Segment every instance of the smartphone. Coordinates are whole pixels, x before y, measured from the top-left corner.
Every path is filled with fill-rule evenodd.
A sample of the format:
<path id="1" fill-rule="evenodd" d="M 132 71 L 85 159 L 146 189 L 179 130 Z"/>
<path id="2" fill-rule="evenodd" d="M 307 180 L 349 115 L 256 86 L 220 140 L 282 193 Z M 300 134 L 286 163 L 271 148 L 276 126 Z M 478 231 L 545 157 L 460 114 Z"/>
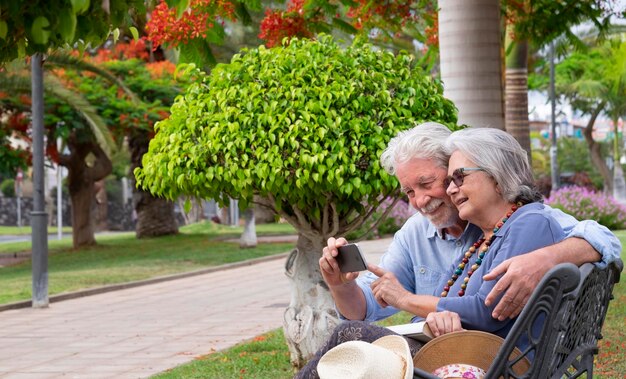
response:
<path id="1" fill-rule="evenodd" d="M 336 258 L 341 272 L 345 273 L 350 272 L 355 272 L 367 270 L 367 265 L 364 257 L 361 250 L 357 244 L 351 243 L 353 244 L 347 244 L 339 247 L 338 250 L 339 253 Z"/>

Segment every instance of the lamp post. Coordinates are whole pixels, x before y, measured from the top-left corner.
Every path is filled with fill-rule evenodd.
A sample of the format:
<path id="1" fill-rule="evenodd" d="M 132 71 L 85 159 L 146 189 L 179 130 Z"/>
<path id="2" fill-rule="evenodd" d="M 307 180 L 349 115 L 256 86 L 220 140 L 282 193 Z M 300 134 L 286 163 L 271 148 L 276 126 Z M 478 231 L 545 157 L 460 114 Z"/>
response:
<path id="1" fill-rule="evenodd" d="M 62 239 L 62 228 L 63 224 L 62 215 L 62 166 L 59 164 L 57 164 L 57 239 L 60 240 Z M 62 138 L 58 136 L 57 141 L 57 150 L 61 155 L 62 147 Z"/>
<path id="2" fill-rule="evenodd" d="M 15 186 L 17 201 L 17 226 L 20 227 L 22 226 L 21 213 L 21 206 L 22 188 L 23 176 L 23 172 L 21 168 L 19 168 L 16 177 Z"/>
<path id="3" fill-rule="evenodd" d="M 47 214 L 45 210 L 44 183 L 44 133 L 43 116 L 44 112 L 43 85 L 43 58 L 41 53 L 35 53 L 31 58 L 32 80 L 32 135 L 33 177 L 33 209 L 31 213 L 32 239 L 32 308 L 47 308 L 49 304 L 48 289 L 48 247 L 47 224 Z"/>
<path id="4" fill-rule="evenodd" d="M 550 91 L 551 111 L 551 145 L 550 149 L 551 169 L 551 174 L 552 192 L 558 189 L 560 185 L 559 180 L 558 168 L 557 153 L 556 119 L 556 104 L 555 81 L 555 65 L 554 67 L 555 54 L 554 41 L 550 45 Z"/>

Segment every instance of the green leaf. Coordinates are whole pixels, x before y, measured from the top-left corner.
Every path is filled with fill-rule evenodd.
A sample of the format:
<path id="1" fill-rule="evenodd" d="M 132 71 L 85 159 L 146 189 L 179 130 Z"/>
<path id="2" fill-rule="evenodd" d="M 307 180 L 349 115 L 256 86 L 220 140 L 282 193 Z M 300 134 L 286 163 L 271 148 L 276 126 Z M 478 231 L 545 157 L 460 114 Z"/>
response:
<path id="1" fill-rule="evenodd" d="M 59 21 L 58 30 L 60 34 L 64 41 L 69 43 L 73 42 L 76 30 L 77 22 L 76 14 L 68 10 L 70 9 L 63 9 L 59 15 Z"/>
<path id="2" fill-rule="evenodd" d="M 200 67 L 214 66 L 216 64 L 216 60 L 209 45 L 203 39 L 194 39 L 185 44 L 180 45 L 180 52 L 179 63 L 193 63 Z"/>
<path id="3" fill-rule="evenodd" d="M 8 27 L 6 22 L 4 21 L 0 21 L 0 38 L 4 40 L 6 37 L 8 31 Z"/>
<path id="4" fill-rule="evenodd" d="M 137 41 L 139 40 L 139 34 L 137 28 L 133 26 L 132 25 L 129 29 L 132 35 L 134 40 Z"/>
<path id="5" fill-rule="evenodd" d="M 187 198 L 184 203 L 184 209 L 185 213 L 189 213 L 191 209 L 192 204 L 189 198 Z"/>
<path id="6" fill-rule="evenodd" d="M 176 5 L 177 13 L 177 18 L 180 19 L 189 6 L 190 2 L 190 0 L 179 0 Z"/>
<path id="7" fill-rule="evenodd" d="M 40 44 L 44 45 L 48 43 L 49 37 L 51 33 L 47 28 L 51 25 L 50 24 L 47 18 L 43 16 L 38 16 L 33 22 L 31 28 L 31 32 L 33 39 L 33 43 Z"/>
<path id="8" fill-rule="evenodd" d="M 235 12 L 237 16 L 237 19 L 241 21 L 243 25 L 250 25 L 252 21 L 252 19 L 247 9 L 245 4 L 242 2 L 238 2 L 236 3 Z"/>
<path id="9" fill-rule="evenodd" d="M 70 0 L 72 5 L 72 9 L 75 15 L 77 15 L 81 14 L 85 12 L 89 9 L 90 4 L 90 0 Z"/>
<path id="10" fill-rule="evenodd" d="M 224 38 L 226 37 L 226 33 L 223 26 L 218 22 L 214 22 L 212 28 L 207 29 L 206 41 L 209 43 L 213 43 L 217 45 L 224 43 Z"/>
<path id="11" fill-rule="evenodd" d="M 333 18 L 332 22 L 334 26 L 347 33 L 352 34 L 357 34 L 359 31 L 350 24 L 338 18 Z"/>
<path id="12" fill-rule="evenodd" d="M 115 28 L 113 31 L 113 42 L 116 44 L 119 38 L 120 32 L 119 28 Z"/>

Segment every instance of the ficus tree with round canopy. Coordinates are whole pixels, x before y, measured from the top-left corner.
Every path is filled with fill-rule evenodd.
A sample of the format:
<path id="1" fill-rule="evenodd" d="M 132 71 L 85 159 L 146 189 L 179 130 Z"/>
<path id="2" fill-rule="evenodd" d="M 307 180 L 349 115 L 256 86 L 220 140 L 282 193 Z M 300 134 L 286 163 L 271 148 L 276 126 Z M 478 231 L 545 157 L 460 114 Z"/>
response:
<path id="1" fill-rule="evenodd" d="M 398 131 L 410 128 L 423 121 L 438 121 L 453 127 L 457 124 L 454 104 L 443 97 L 441 84 L 418 68 L 410 55 L 377 51 L 359 39 L 345 49 L 329 36 L 323 35 L 316 40 L 292 40 L 289 45 L 268 49 L 262 46 L 234 56 L 230 63 L 216 66 L 210 74 L 197 73 L 200 78 L 171 106 L 171 116 L 155 125 L 156 134 L 143 158 L 143 167 L 134 171 L 139 185 L 155 194 L 173 199 L 181 195 L 192 195 L 203 198 L 237 198 L 244 202 L 257 201 L 270 208 L 295 227 L 299 234 L 296 247 L 287 259 L 285 272 L 291 281 L 292 293 L 291 301 L 284 314 L 284 328 L 294 366 L 301 366 L 322 344 L 338 320 L 330 295 L 319 273 L 318 260 L 328 237 L 342 235 L 360 226 L 387 196 L 400 196 L 396 179 L 383 171 L 378 159 L 389 141 Z"/>

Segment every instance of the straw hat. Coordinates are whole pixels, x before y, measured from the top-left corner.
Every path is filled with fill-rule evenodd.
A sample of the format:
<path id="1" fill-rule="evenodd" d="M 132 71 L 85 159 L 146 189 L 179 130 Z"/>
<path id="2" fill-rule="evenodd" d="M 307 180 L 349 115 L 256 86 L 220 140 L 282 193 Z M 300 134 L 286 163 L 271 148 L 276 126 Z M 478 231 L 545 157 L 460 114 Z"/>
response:
<path id="1" fill-rule="evenodd" d="M 321 379 L 379 379 L 383 378 L 390 379 L 411 379 L 413 375 L 413 365 L 412 356 L 407 342 L 402 336 L 390 335 L 378 339 L 371 343 L 360 341 L 349 341 L 336 346 L 324 354 L 318 363 L 317 370 Z"/>
<path id="2" fill-rule="evenodd" d="M 413 359 L 414 366 L 429 372 L 434 373 L 441 378 L 462 378 L 464 373 L 471 373 L 478 379 L 482 378 L 491 365 L 504 341 L 501 337 L 490 333 L 472 330 L 467 330 L 445 334 L 430 341 L 420 349 Z M 513 367 L 515 373 L 520 375 L 526 372 L 530 367 L 530 363 L 525 357 Z M 516 348 L 511 355 L 510 359 L 520 356 L 522 352 Z"/>

